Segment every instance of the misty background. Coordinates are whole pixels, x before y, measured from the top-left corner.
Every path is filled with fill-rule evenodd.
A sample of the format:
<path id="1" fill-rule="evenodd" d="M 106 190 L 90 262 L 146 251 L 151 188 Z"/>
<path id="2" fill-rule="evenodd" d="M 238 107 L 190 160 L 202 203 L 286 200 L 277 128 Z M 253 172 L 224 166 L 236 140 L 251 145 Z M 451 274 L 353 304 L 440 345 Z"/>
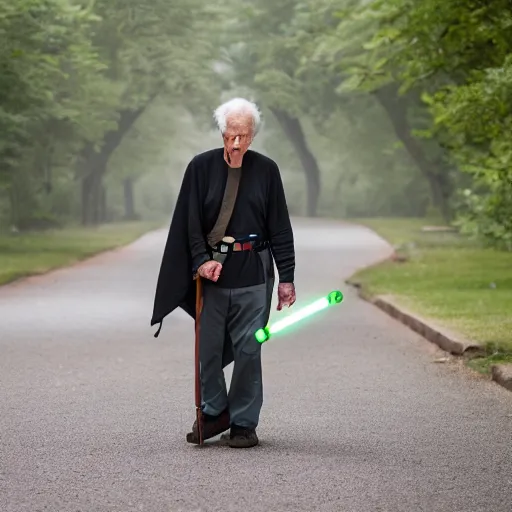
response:
<path id="1" fill-rule="evenodd" d="M 327 0 L 232 0 L 222 1 L 184 0 L 0 0 L 0 228 L 5 231 L 22 231 L 138 220 L 169 221 L 187 162 L 197 153 L 222 145 L 222 138 L 213 123 L 212 112 L 221 102 L 237 95 L 256 101 L 262 110 L 265 125 L 251 147 L 275 159 L 281 170 L 292 215 L 348 218 L 395 216 L 439 218 L 500 247 L 512 248 L 512 149 L 509 134 L 512 77 L 510 55 L 511 38 L 510 7 L 506 2 L 479 3 L 479 9 L 437 0 L 424 2 Z"/>

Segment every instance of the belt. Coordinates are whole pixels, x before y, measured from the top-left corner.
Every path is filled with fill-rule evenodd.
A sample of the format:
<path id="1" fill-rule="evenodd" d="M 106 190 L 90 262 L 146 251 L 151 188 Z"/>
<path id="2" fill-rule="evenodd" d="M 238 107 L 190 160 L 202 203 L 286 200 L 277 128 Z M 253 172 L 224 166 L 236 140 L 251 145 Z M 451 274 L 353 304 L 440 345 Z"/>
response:
<path id="1" fill-rule="evenodd" d="M 267 248 L 269 245 L 268 241 L 248 241 L 246 242 L 236 242 L 230 243 L 220 242 L 214 247 L 211 249 L 215 252 L 223 254 L 228 254 L 231 252 L 254 251 L 257 252 Z"/>

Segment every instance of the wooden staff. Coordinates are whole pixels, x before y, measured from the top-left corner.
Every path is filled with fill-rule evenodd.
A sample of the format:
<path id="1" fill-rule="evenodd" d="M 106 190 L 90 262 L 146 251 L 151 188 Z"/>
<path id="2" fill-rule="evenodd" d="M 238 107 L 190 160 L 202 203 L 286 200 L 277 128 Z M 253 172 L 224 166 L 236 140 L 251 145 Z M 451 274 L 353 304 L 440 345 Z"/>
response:
<path id="1" fill-rule="evenodd" d="M 199 445 L 203 445 L 203 419 L 201 405 L 201 386 L 200 363 L 200 319 L 203 303 L 201 278 L 197 275 L 196 282 L 196 307 L 195 330 L 195 394 L 196 416 L 199 439 Z"/>

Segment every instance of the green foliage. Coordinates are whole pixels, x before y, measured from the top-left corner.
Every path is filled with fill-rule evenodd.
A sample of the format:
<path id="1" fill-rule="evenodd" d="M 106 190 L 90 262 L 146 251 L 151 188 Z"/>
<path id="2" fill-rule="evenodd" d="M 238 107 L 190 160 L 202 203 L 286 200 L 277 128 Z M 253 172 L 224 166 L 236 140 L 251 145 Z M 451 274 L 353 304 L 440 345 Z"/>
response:
<path id="1" fill-rule="evenodd" d="M 446 87 L 427 99 L 430 104 L 434 119 L 434 127 L 441 132 L 452 150 L 452 157 L 461 170 L 471 175 L 473 179 L 472 188 L 466 190 L 461 194 L 459 223 L 465 231 L 484 236 L 498 245 L 512 249 L 512 144 L 509 135 L 512 124 L 512 56 L 508 56 L 500 69 L 489 69 L 464 85 Z"/>
<path id="2" fill-rule="evenodd" d="M 69 129 L 80 125 L 80 114 L 86 114 L 80 110 L 81 90 L 77 85 L 89 76 L 93 77 L 104 68 L 99 61 L 87 37 L 87 33 L 98 19 L 63 0 L 51 0 L 44 2 L 33 0 L 25 0 L 20 2 L 0 1 L 0 45 L 2 49 L 0 60 L 0 173 L 5 186 L 24 162 L 22 157 L 30 154 L 35 158 L 39 145 L 47 148 L 53 144 L 47 130 L 51 129 L 62 138 L 71 137 Z M 99 108 L 105 108 L 104 102 Z"/>

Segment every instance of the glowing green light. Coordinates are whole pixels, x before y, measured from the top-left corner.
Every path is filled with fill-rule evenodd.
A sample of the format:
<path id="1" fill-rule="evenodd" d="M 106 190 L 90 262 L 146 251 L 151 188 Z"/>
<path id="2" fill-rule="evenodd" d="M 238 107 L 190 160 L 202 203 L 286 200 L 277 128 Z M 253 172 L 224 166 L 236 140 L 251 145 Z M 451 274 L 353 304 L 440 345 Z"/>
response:
<path id="1" fill-rule="evenodd" d="M 343 301 L 343 294 L 339 291 L 334 291 L 330 293 L 329 294 L 327 298 L 327 299 L 330 305 L 337 304 Z"/>
<path id="2" fill-rule="evenodd" d="M 332 291 L 327 297 L 323 297 L 304 307 L 283 319 L 278 321 L 274 324 L 272 326 L 263 328 L 256 331 L 255 336 L 259 343 L 263 343 L 269 340 L 271 336 L 296 323 L 312 315 L 325 309 L 331 305 L 339 304 L 343 299 L 343 294 L 339 291 Z"/>
<path id="3" fill-rule="evenodd" d="M 255 335 L 258 342 L 262 343 L 266 341 L 270 336 L 268 327 L 266 327 L 266 328 L 258 330 Z"/>

